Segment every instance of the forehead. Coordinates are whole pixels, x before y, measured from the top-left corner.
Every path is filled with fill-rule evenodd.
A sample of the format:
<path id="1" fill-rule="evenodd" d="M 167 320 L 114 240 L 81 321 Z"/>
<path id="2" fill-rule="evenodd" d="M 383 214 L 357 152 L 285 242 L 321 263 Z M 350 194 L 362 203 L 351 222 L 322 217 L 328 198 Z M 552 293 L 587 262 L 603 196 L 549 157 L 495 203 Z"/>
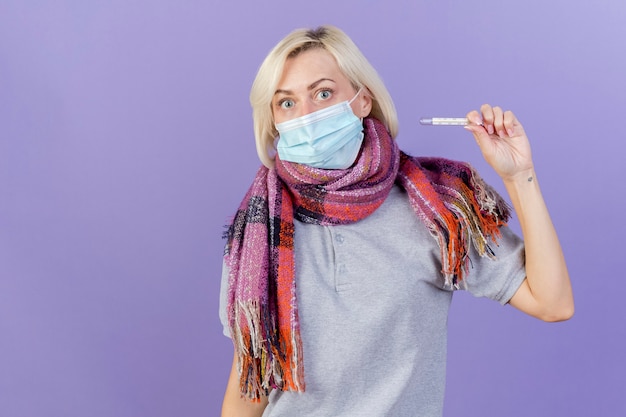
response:
<path id="1" fill-rule="evenodd" d="M 301 84 L 305 84 L 313 82 L 322 78 L 328 78 L 336 82 L 348 82 L 347 78 L 340 69 L 334 57 L 327 51 L 321 48 L 313 48 L 300 53 L 297 56 L 286 59 L 281 77 L 278 84 L 278 89 L 284 89 L 291 90 L 301 86 Z"/>

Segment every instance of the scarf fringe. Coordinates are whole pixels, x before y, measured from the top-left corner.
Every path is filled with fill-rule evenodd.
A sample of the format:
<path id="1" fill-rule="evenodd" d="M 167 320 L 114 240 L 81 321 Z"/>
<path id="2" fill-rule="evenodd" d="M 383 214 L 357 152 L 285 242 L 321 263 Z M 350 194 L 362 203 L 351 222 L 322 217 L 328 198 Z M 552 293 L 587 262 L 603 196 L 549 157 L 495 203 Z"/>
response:
<path id="1" fill-rule="evenodd" d="M 259 401 L 262 396 L 268 396 L 271 389 L 295 391 L 305 391 L 304 378 L 297 365 L 301 359 L 299 357 L 302 351 L 301 341 L 298 335 L 294 335 L 290 344 L 275 343 L 279 340 L 278 332 L 272 332 L 272 328 L 269 324 L 269 311 L 255 302 L 238 303 L 235 313 L 235 318 L 240 325 L 234 327 L 235 333 L 232 334 L 232 339 L 238 354 L 238 370 L 240 377 L 241 394 L 254 401 Z M 288 347 L 295 345 L 295 349 Z"/>

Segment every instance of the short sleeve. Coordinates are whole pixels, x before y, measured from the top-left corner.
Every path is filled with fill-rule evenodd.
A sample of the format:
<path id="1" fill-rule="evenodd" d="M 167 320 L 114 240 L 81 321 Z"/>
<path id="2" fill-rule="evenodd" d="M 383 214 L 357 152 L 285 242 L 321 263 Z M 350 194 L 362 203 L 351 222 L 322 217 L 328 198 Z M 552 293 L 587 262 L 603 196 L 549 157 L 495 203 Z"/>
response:
<path id="1" fill-rule="evenodd" d="M 220 289 L 219 312 L 219 317 L 223 327 L 223 332 L 226 337 L 231 337 L 230 332 L 227 310 L 228 302 L 228 280 L 229 272 L 228 268 L 224 262 L 222 268 L 222 273 Z"/>
<path id="2" fill-rule="evenodd" d="M 524 245 L 522 239 L 506 226 L 500 227 L 501 237 L 496 243 L 492 243 L 491 247 L 495 253 L 495 258 L 480 257 L 472 246 L 470 253 L 470 267 L 469 272 L 465 279 L 466 283 L 464 289 L 477 297 L 486 297 L 494 300 L 504 305 L 511 299 L 526 277 Z"/>

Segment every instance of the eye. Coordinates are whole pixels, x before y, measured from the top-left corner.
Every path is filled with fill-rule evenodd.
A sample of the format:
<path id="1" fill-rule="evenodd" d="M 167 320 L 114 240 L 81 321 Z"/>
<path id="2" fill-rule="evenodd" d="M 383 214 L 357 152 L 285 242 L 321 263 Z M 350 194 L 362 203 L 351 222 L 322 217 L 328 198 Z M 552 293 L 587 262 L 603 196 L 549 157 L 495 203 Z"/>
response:
<path id="1" fill-rule="evenodd" d="M 296 104 L 290 99 L 284 99 L 280 101 L 279 100 L 278 106 L 284 109 L 291 109 Z"/>
<path id="2" fill-rule="evenodd" d="M 333 92 L 329 89 L 325 89 L 320 91 L 317 93 L 317 99 L 320 100 L 325 100 L 329 99 L 332 95 Z"/>

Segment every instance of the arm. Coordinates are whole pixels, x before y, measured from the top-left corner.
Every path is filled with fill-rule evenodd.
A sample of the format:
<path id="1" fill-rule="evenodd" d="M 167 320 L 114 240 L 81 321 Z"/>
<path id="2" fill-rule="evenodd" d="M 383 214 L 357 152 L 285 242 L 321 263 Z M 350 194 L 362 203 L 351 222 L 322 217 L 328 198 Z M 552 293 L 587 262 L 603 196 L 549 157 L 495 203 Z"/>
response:
<path id="1" fill-rule="evenodd" d="M 222 406 L 221 417 L 258 417 L 262 416 L 264 410 L 268 403 L 267 397 L 263 397 L 260 402 L 253 402 L 241 396 L 239 385 L 239 375 L 237 369 L 237 357 L 235 354 Z"/>
<path id="2" fill-rule="evenodd" d="M 483 105 L 480 112 L 472 111 L 467 116 L 471 123 L 466 129 L 472 132 L 486 160 L 502 178 L 520 223 L 525 244 L 526 266 L 527 277 L 510 301 L 511 305 L 530 315 L 546 321 L 560 321 L 569 319 L 574 314 L 574 305 L 572 289 L 563 253 L 555 230 L 538 184 L 531 156 L 529 141 L 521 124 L 510 111 L 504 112 L 498 107 Z"/>

